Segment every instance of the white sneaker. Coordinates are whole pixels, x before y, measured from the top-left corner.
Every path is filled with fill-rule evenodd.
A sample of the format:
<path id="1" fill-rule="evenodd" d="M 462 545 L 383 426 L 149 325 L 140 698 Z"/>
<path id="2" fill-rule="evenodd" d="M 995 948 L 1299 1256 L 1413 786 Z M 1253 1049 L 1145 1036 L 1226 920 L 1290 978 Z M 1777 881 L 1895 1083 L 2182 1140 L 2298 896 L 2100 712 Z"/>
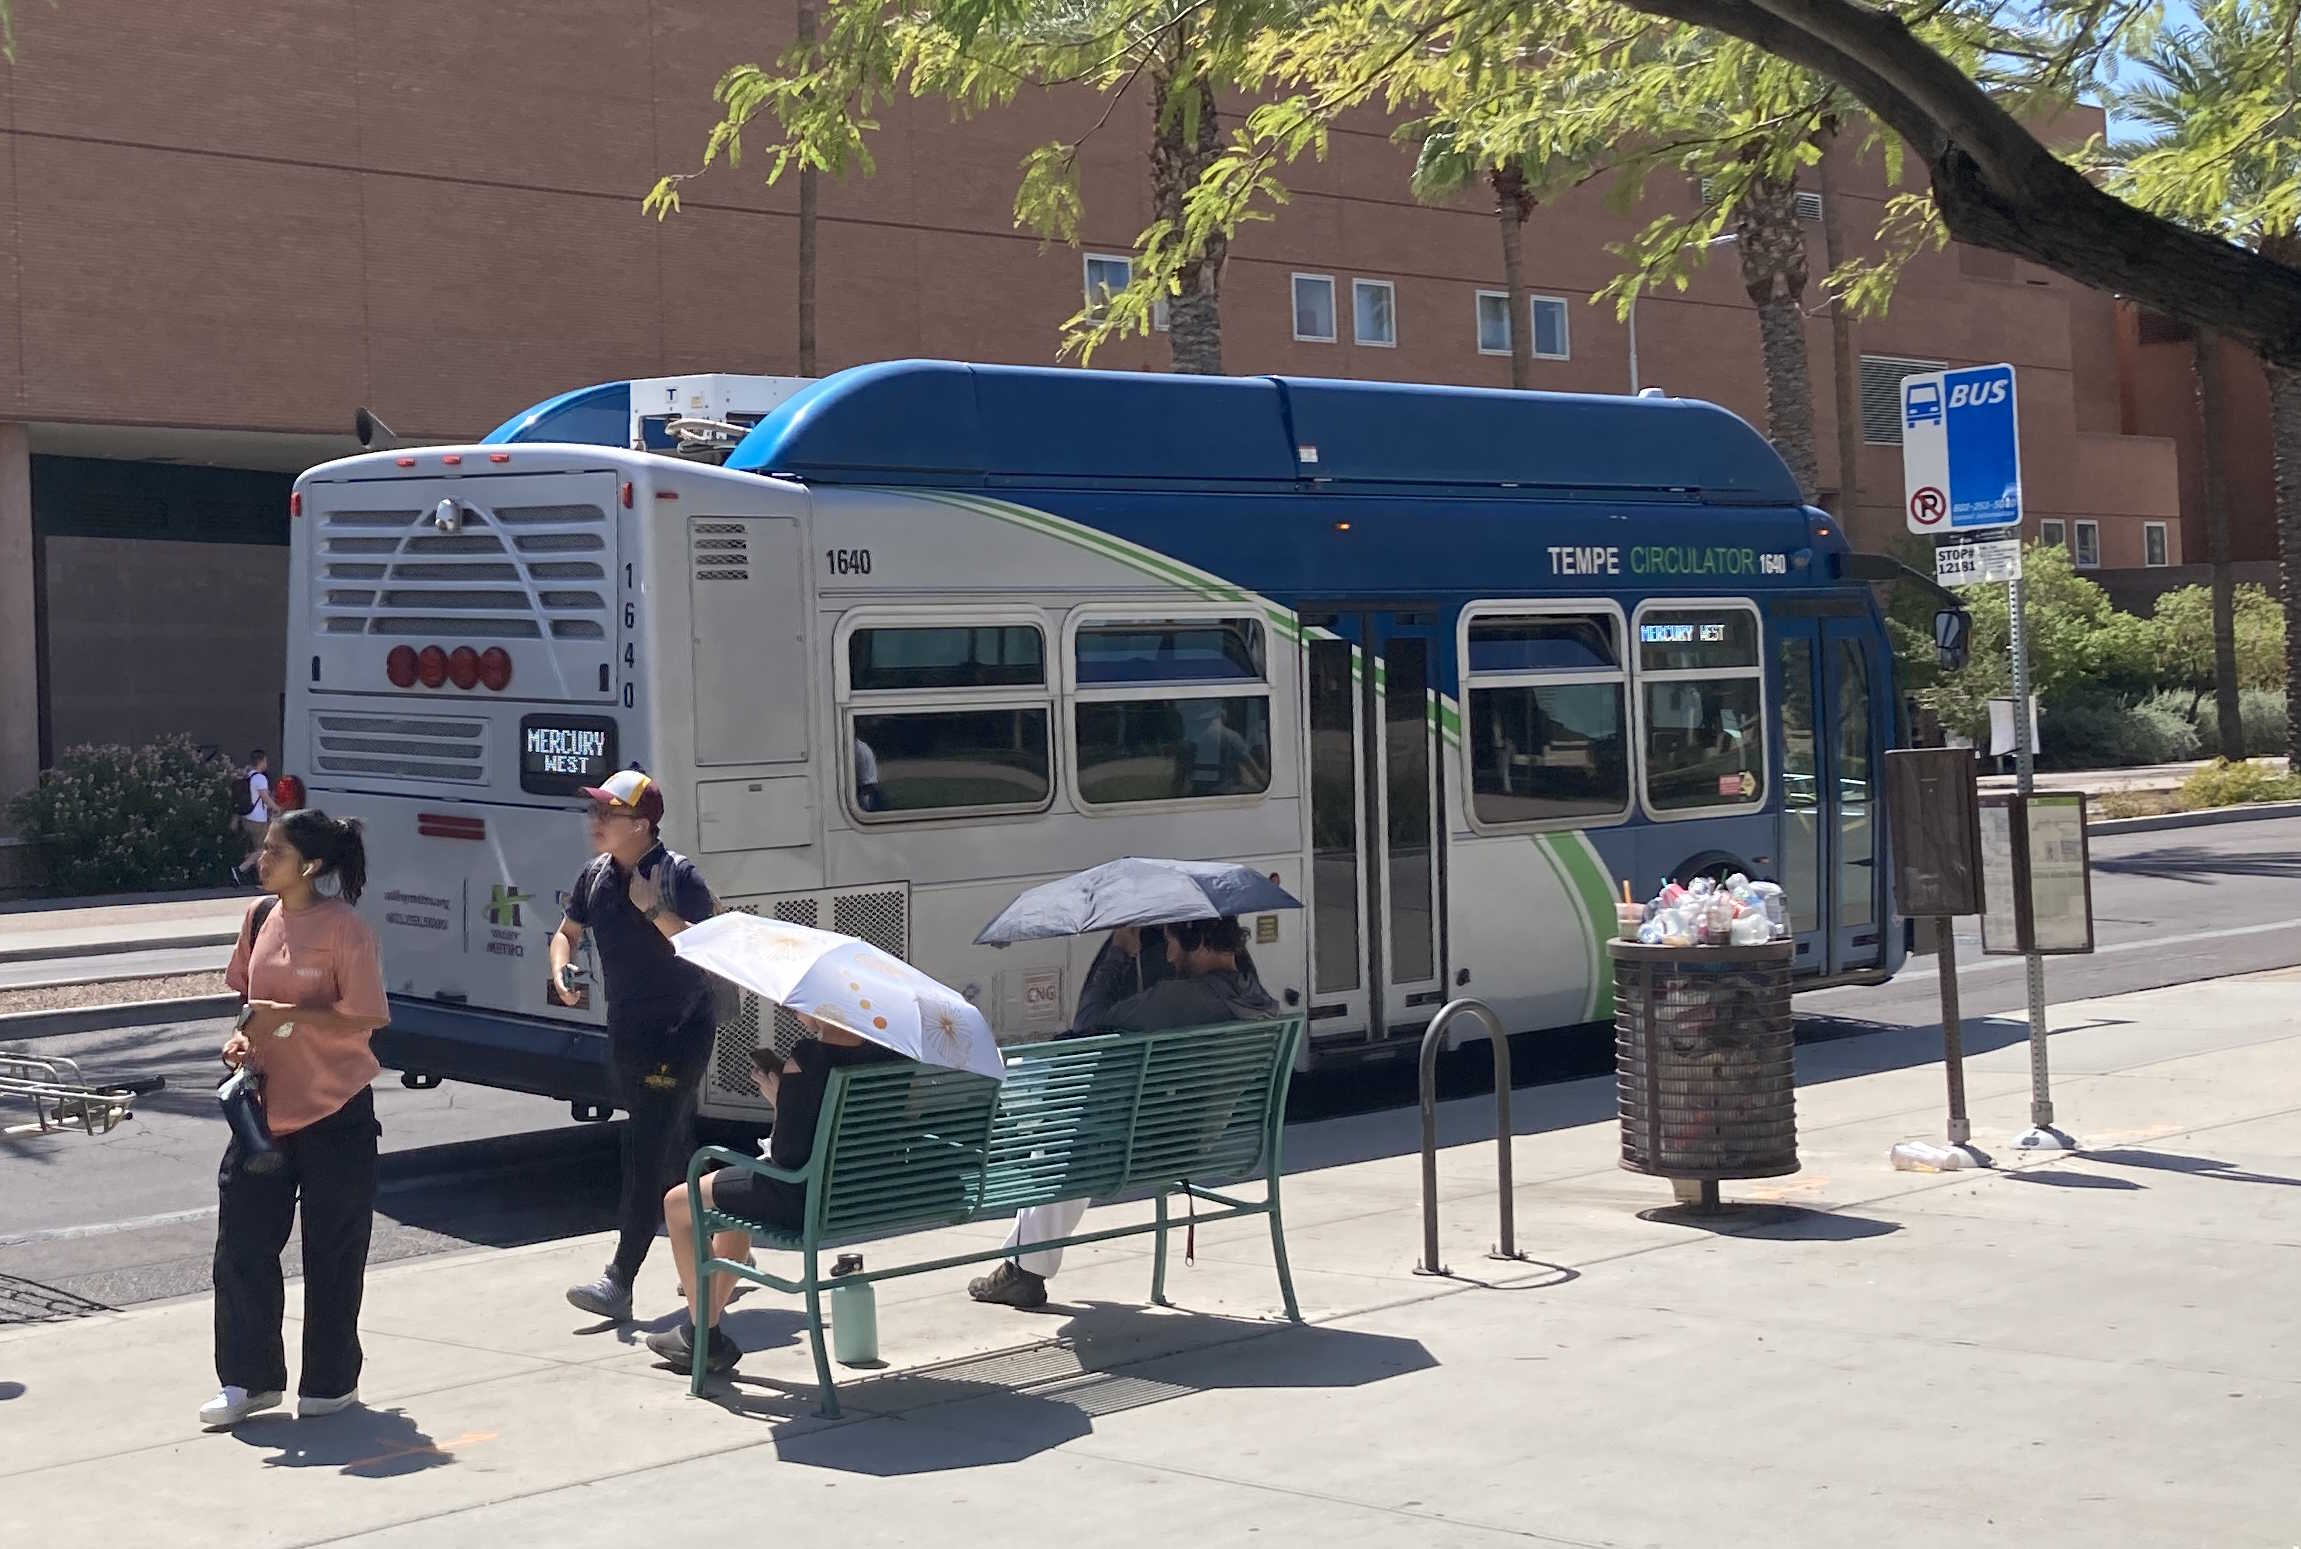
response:
<path id="1" fill-rule="evenodd" d="M 202 1407 L 198 1415 L 202 1425 L 209 1429 L 228 1429 L 254 1414 L 279 1407 L 285 1395 L 279 1391 L 251 1394 L 242 1387 L 228 1385 Z"/>
<path id="2" fill-rule="evenodd" d="M 299 1396 L 296 1415 L 301 1419 L 309 1419 L 335 1414 L 360 1404 L 357 1388 L 339 1397 L 327 1398 Z"/>

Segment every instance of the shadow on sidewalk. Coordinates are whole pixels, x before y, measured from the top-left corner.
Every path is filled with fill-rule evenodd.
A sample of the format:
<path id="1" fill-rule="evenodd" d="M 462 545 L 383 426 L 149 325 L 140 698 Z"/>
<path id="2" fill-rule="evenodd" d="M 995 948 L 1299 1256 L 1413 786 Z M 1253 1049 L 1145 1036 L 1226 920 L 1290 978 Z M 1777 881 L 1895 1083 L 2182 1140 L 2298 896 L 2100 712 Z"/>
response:
<path id="1" fill-rule="evenodd" d="M 2065 1171 L 2049 1166 L 2001 1170 L 2000 1176 L 2023 1183 L 2079 1190 L 2143 1191 L 2146 1186 L 2134 1180 L 2100 1175 Z"/>
<path id="2" fill-rule="evenodd" d="M 1173 1312 L 1092 1302 L 1052 1310 L 1071 1314 L 1055 1342 L 999 1352 L 920 1370 L 839 1384 L 842 1404 L 861 1423 L 824 1428 L 815 1415 L 815 1388 L 737 1376 L 711 1396 L 731 1413 L 775 1426 L 782 1461 L 872 1477 L 901 1477 L 1018 1462 L 1092 1433 L 1095 1419 L 1211 1391 L 1258 1389 L 1347 1390 L 1435 1367 L 1438 1362 L 1418 1340 L 1345 1329 Z M 1189 1342 L 1160 1350 L 1157 1336 L 1170 1330 Z"/>
<path id="3" fill-rule="evenodd" d="M 293 1419 L 285 1412 L 248 1421 L 231 1432 L 234 1441 L 273 1453 L 262 1461 L 267 1468 L 331 1468 L 348 1477 L 378 1479 L 401 1477 L 453 1464 L 459 1459 L 451 1446 L 492 1439 L 484 1435 L 464 1436 L 445 1446 L 437 1442 L 401 1409 L 375 1410 L 358 1407 L 318 1419 Z"/>
<path id="4" fill-rule="evenodd" d="M 1657 1224 L 1680 1226 L 1724 1236 L 1768 1241 L 1847 1242 L 1873 1239 L 1903 1230 L 1898 1223 L 1839 1212 L 1813 1210 L 1803 1207 L 1761 1203 L 1739 1204 L 1729 1201 L 1712 1211 L 1689 1205 L 1673 1205 L 1638 1211 L 1639 1219 Z"/>
<path id="5" fill-rule="evenodd" d="M 2301 1178 L 2250 1171 L 2217 1159 L 2133 1149 L 2086 1150 L 2079 1153 L 2085 1160 L 2119 1166 L 2158 1170 L 2235 1182 L 2301 1187 Z"/>

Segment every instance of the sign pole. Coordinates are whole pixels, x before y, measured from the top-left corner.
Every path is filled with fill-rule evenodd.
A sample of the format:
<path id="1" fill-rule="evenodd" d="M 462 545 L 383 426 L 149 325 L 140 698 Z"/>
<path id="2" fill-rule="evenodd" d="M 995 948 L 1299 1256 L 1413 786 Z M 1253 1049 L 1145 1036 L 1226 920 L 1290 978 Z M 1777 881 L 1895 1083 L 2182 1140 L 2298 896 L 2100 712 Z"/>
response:
<path id="1" fill-rule="evenodd" d="M 2030 1039 L 2032 1086 L 2031 1127 L 2015 1141 L 2016 1148 L 2027 1151 L 2062 1151 L 2075 1149 L 2075 1141 L 2055 1127 L 2049 1075 L 2047 1006 L 2043 955 L 2032 949 L 2024 954 Z M 2034 762 L 2030 716 L 2031 689 L 2026 624 L 2026 582 L 2018 577 L 2008 583 L 2009 622 L 2016 759 L 2016 790 L 2024 811 L 2034 790 Z"/>
<path id="2" fill-rule="evenodd" d="M 1948 1106 L 1947 1141 L 1952 1148 L 1969 1147 L 1971 1140 L 1963 1070 L 1962 1029 L 1953 918 L 1937 918 L 1937 947 Z"/>

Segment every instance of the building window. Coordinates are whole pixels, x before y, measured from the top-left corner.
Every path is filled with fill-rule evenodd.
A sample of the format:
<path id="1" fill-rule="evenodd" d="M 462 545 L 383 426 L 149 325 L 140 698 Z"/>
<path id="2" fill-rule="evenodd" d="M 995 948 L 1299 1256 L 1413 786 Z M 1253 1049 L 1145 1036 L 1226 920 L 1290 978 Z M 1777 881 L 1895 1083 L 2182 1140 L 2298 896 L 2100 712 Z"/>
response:
<path id="1" fill-rule="evenodd" d="M 2076 568 L 2098 568 L 2100 564 L 2099 522 L 2079 519 L 2074 524 L 2074 539 L 2073 562 Z"/>
<path id="2" fill-rule="evenodd" d="M 1270 697 L 1263 627 L 1251 618 L 1212 618 L 1152 621 L 1092 621 L 1079 627 L 1074 645 L 1077 698 L 1074 716 L 1078 789 L 1083 804 L 1108 805 L 1261 795 L 1272 777 Z"/>
<path id="3" fill-rule="evenodd" d="M 850 810 L 865 821 L 1043 811 L 1052 797 L 1051 700 L 1048 692 L 1043 631 L 1036 625 L 967 621 L 929 626 L 858 627 L 847 637 L 845 694 L 852 750 Z"/>
<path id="4" fill-rule="evenodd" d="M 1110 299 L 1131 285 L 1132 263 L 1129 257 L 1089 254 L 1084 258 L 1084 293 L 1086 311 L 1098 315 L 1108 306 Z"/>
<path id="5" fill-rule="evenodd" d="M 1635 620 L 1643 729 L 1645 803 L 1656 817 L 1755 809 L 1765 801 L 1766 747 L 1759 623 L 1754 607 L 1744 602 L 1644 606 Z"/>
<path id="6" fill-rule="evenodd" d="M 1946 369 L 1946 362 L 1929 360 L 1865 355 L 1859 361 L 1860 412 L 1864 442 L 1874 445 L 1900 445 L 1902 441 L 1902 379 L 1908 376 Z"/>
<path id="7" fill-rule="evenodd" d="M 1154 300 L 1152 311 L 1152 325 L 1154 330 L 1160 332 L 1168 332 L 1172 330 L 1170 301 L 1164 296 Z"/>
<path id="8" fill-rule="evenodd" d="M 1620 612 L 1572 606 L 1537 611 L 1522 604 L 1490 615 L 1467 609 L 1462 648 L 1467 692 L 1471 815 L 1475 826 L 1492 828 L 1618 820 L 1630 810 L 1627 674 Z"/>
<path id="9" fill-rule="evenodd" d="M 1395 347 L 1397 343 L 1394 284 L 1387 281 L 1358 279 L 1353 281 L 1354 325 L 1354 341 L 1361 346 Z"/>
<path id="10" fill-rule="evenodd" d="M 2041 519 L 2039 543 L 2044 546 L 2066 546 L 2067 541 L 2065 521 L 2058 519 Z"/>
<path id="11" fill-rule="evenodd" d="M 1564 299 L 1544 296 L 1533 296 L 1529 302 L 1532 321 L 1532 355 L 1539 359 L 1565 360 L 1571 357 L 1568 306 Z"/>
<path id="12" fill-rule="evenodd" d="M 1476 293 L 1476 315 L 1477 347 L 1480 354 L 1508 356 L 1511 349 L 1511 313 L 1506 292 L 1480 291 Z"/>
<path id="13" fill-rule="evenodd" d="M 2164 522 L 2146 522 L 2143 529 L 2146 566 L 2154 568 L 2169 566 L 2169 537 L 2168 524 Z"/>
<path id="14" fill-rule="evenodd" d="M 1293 305 L 1293 336 L 1297 341 L 1333 343 L 1337 340 L 1335 285 L 1330 276 L 1297 274 L 1292 277 Z"/>

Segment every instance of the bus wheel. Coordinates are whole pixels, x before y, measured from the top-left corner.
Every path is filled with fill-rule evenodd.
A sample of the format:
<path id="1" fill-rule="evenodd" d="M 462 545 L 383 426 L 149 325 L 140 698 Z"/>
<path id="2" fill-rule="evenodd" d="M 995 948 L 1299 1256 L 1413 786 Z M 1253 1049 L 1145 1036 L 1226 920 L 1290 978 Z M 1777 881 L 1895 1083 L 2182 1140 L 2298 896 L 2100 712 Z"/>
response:
<path id="1" fill-rule="evenodd" d="M 1750 868 L 1740 859 L 1722 852 L 1712 851 L 1690 857 L 1679 865 L 1673 873 L 1673 879 L 1683 887 L 1695 879 L 1704 877 L 1719 883 L 1735 872 L 1750 873 Z"/>

